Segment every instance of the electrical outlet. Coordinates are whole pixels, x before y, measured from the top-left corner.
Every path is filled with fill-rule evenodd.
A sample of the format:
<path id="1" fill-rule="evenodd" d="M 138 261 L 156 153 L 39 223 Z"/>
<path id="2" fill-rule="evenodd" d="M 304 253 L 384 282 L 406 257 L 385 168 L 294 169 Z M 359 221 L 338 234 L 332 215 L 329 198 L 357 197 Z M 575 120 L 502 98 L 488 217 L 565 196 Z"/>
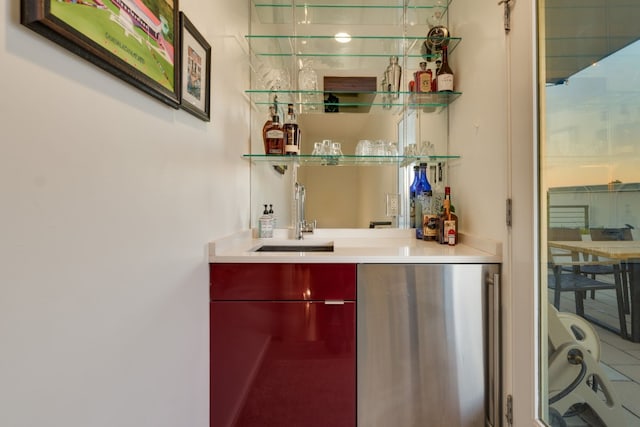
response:
<path id="1" fill-rule="evenodd" d="M 400 195 L 393 193 L 386 193 L 386 217 L 395 217 L 399 216 L 399 203 Z"/>

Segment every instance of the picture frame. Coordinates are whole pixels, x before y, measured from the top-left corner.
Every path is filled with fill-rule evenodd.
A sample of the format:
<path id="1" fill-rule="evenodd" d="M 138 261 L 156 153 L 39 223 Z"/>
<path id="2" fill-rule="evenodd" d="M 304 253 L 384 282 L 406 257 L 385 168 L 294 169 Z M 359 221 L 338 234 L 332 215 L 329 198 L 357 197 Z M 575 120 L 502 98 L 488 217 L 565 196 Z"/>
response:
<path id="1" fill-rule="evenodd" d="M 178 49 L 180 42 L 178 0 L 21 0 L 21 24 L 49 39 L 75 54 L 85 59 L 160 101 L 174 108 L 179 108 L 180 94 L 180 73 Z"/>
<path id="2" fill-rule="evenodd" d="M 190 113 L 204 121 L 210 121 L 211 52 L 212 48 L 184 13 L 180 11 L 181 47 L 180 51 L 181 83 L 181 98 L 180 107 Z"/>

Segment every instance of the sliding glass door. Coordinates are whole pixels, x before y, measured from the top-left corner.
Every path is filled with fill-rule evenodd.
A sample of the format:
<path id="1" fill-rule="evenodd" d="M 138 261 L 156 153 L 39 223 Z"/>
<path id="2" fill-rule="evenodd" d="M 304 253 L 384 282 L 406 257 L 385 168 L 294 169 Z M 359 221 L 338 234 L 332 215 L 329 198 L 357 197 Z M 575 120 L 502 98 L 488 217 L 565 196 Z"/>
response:
<path id="1" fill-rule="evenodd" d="M 540 0 L 539 5 L 540 120 L 539 185 L 540 219 L 541 337 L 541 416 L 550 426 L 640 426 L 640 278 L 638 241 L 640 237 L 640 28 L 640 2 L 632 0 Z"/>

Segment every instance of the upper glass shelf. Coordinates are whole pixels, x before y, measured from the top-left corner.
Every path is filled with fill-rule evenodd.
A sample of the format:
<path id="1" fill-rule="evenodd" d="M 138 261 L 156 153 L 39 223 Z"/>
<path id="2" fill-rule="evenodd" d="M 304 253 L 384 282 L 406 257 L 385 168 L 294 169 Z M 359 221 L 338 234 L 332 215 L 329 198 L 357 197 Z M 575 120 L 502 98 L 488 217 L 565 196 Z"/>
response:
<path id="1" fill-rule="evenodd" d="M 424 25 L 435 13 L 442 19 L 446 13 L 451 0 L 398 0 L 394 1 L 384 0 L 308 0 L 297 2 L 290 0 L 253 0 L 254 11 L 259 22 L 263 24 L 288 24 L 295 23 L 300 25 L 317 24 L 350 25 Z"/>
<path id="2" fill-rule="evenodd" d="M 314 166 L 378 166 L 382 165 L 399 166 L 406 166 L 418 162 L 424 162 L 428 163 L 432 162 L 441 163 L 452 160 L 459 159 L 459 155 L 410 156 L 398 155 L 400 156 L 352 155 L 331 156 L 313 155 L 294 155 L 282 156 L 259 154 L 244 154 L 242 158 L 255 162 L 265 162 L 279 165 L 295 163 L 296 164 Z"/>
<path id="3" fill-rule="evenodd" d="M 303 57 L 316 58 L 320 60 L 328 58 L 340 59 L 351 58 L 387 58 L 391 56 L 418 58 L 435 57 L 427 54 L 427 50 L 425 46 L 426 36 L 352 36 L 350 43 L 339 43 L 334 35 L 307 36 L 299 35 L 295 36 L 287 35 L 246 35 L 252 53 L 259 57 Z M 461 37 L 448 37 L 444 43 L 432 38 L 438 44 L 447 44 L 450 55 L 461 41 Z"/>

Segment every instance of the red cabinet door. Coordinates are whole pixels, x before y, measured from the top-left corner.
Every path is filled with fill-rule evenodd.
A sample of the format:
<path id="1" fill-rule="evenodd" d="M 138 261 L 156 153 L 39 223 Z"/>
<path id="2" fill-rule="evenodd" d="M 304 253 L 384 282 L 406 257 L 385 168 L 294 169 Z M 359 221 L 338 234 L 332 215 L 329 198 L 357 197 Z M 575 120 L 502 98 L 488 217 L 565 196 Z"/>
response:
<path id="1" fill-rule="evenodd" d="M 211 282 L 210 327 L 211 335 L 211 427 L 267 427 L 353 427 L 356 423 L 355 297 L 356 289 L 356 264 L 248 264 L 210 264 Z"/>
<path id="2" fill-rule="evenodd" d="M 268 302 L 214 301 L 211 306 L 211 427 L 239 426 L 282 427 L 295 426 L 318 427 L 350 427 L 356 425 L 355 340 L 355 303 L 351 301 L 340 304 L 330 304 L 320 301 L 272 301 Z"/>

